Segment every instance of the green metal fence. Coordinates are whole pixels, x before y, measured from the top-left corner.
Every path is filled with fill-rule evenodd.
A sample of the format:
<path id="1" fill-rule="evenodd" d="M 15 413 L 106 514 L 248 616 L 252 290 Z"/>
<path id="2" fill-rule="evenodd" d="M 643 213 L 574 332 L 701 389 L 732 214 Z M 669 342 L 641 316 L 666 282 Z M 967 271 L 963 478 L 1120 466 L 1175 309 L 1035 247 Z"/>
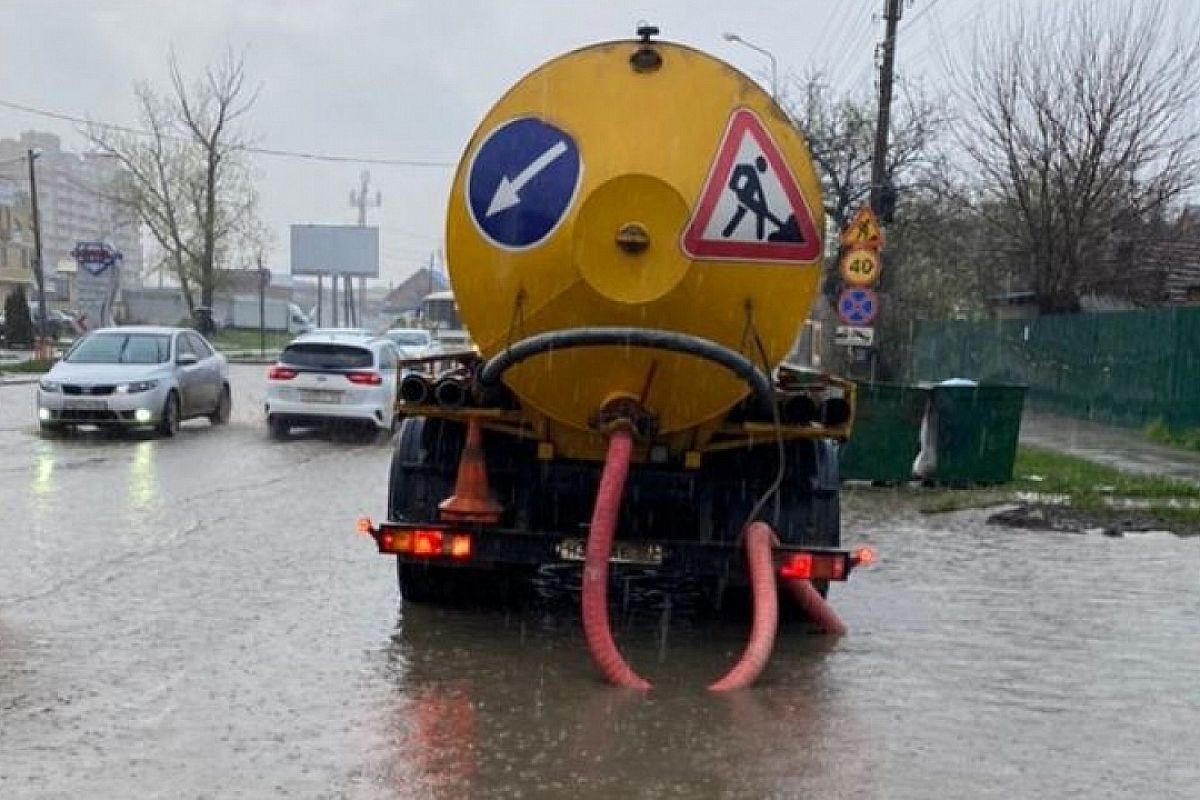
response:
<path id="1" fill-rule="evenodd" d="M 1048 316 L 1029 319 L 968 322 L 951 321 L 923 323 L 918 330 L 914 348 L 913 373 L 917 380 L 939 381 L 957 376 L 987 382 L 1029 385 L 1029 406 L 1067 415 L 1136 427 L 1157 419 L 1176 429 L 1200 427 L 1200 307 Z"/>

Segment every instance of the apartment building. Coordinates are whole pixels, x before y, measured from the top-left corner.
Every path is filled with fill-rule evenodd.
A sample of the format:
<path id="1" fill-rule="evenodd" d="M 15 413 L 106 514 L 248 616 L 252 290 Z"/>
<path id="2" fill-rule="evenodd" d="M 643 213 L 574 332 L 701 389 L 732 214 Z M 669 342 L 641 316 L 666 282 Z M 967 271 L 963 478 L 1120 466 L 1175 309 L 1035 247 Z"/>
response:
<path id="1" fill-rule="evenodd" d="M 143 255 L 139 226 L 130 221 L 127 214 L 110 199 L 112 187 L 120 174 L 119 168 L 108 158 L 94 154 L 78 154 L 63 150 L 59 136 L 47 132 L 25 131 L 17 139 L 0 139 L 0 179 L 16 185 L 19 193 L 28 193 L 28 150 L 33 149 L 39 152 L 36 163 L 39 213 L 47 288 L 60 287 L 54 294 L 65 294 L 65 284 L 71 270 L 58 274 L 59 263 L 73 264 L 71 253 L 78 241 L 107 241 L 123 253 L 122 284 L 128 286 L 140 285 L 143 273 Z"/>
<path id="2" fill-rule="evenodd" d="M 33 250 L 32 225 L 30 219 L 28 199 L 13 181 L 0 178 L 0 303 L 16 286 L 23 286 L 30 297 L 34 279 L 32 270 Z"/>

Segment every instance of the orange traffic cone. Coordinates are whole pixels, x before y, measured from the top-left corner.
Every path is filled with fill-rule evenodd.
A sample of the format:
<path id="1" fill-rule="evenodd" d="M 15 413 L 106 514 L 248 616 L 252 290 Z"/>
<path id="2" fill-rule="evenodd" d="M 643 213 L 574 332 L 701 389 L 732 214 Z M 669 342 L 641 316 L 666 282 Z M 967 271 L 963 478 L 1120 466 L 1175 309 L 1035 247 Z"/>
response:
<path id="1" fill-rule="evenodd" d="M 460 459 L 454 495 L 439 504 L 440 516 L 447 521 L 471 522 L 486 524 L 494 524 L 499 522 L 503 507 L 491 498 L 483 451 L 481 425 L 478 416 L 471 415 L 468 419 L 467 436 Z"/>

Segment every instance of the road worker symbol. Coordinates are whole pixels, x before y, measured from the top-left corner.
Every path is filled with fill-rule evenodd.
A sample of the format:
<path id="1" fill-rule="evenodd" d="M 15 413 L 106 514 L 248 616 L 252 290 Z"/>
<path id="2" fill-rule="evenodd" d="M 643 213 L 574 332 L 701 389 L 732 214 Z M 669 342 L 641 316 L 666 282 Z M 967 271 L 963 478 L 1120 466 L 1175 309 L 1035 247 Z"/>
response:
<path id="1" fill-rule="evenodd" d="M 735 165 L 728 188 L 737 196 L 738 207 L 722 231 L 722 236 L 727 238 L 731 237 L 749 210 L 754 216 L 755 239 L 775 242 L 784 241 L 798 242 L 802 240 L 797 227 L 794 215 L 790 215 L 785 223 L 768 208 L 759 175 L 767 171 L 767 160 L 762 156 L 758 156 L 752 165 L 747 163 Z M 769 220 L 776 228 L 771 234 L 766 235 L 766 224 Z"/>
<path id="2" fill-rule="evenodd" d="M 759 117 L 749 109 L 739 108 L 732 114 L 692 217 L 682 237 L 682 249 L 691 258 L 794 263 L 808 263 L 820 256 L 820 240 L 810 207 L 771 133 Z"/>

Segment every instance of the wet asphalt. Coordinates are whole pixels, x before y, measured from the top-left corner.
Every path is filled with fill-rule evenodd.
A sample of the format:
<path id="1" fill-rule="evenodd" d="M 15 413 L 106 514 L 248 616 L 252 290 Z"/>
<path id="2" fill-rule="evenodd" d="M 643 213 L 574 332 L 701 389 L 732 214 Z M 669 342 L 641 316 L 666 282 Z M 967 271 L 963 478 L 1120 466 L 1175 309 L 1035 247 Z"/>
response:
<path id="1" fill-rule="evenodd" d="M 1122 538 L 1008 530 L 985 525 L 986 511 L 924 517 L 886 493 L 855 494 L 845 504 L 846 541 L 877 544 L 883 560 L 831 594 L 851 633 L 839 641 L 792 633 L 782 637 L 760 688 L 714 698 L 701 688 L 737 657 L 745 631 L 736 625 L 661 614 L 632 614 L 617 633 L 628 659 L 658 687 L 646 697 L 610 689 L 595 678 L 572 613 L 404 608 L 397 598 L 393 565 L 353 532 L 358 514 L 384 514 L 389 447 L 360 437 L 302 434 L 283 444 L 268 440 L 261 414 L 264 367 L 234 367 L 235 416 L 226 428 L 190 421 L 175 440 L 85 434 L 47 441 L 35 431 L 32 386 L 0 386 L 0 798 L 470 798 L 475 797 L 1196 798 L 1200 784 L 1200 540 L 1150 533 Z"/>

